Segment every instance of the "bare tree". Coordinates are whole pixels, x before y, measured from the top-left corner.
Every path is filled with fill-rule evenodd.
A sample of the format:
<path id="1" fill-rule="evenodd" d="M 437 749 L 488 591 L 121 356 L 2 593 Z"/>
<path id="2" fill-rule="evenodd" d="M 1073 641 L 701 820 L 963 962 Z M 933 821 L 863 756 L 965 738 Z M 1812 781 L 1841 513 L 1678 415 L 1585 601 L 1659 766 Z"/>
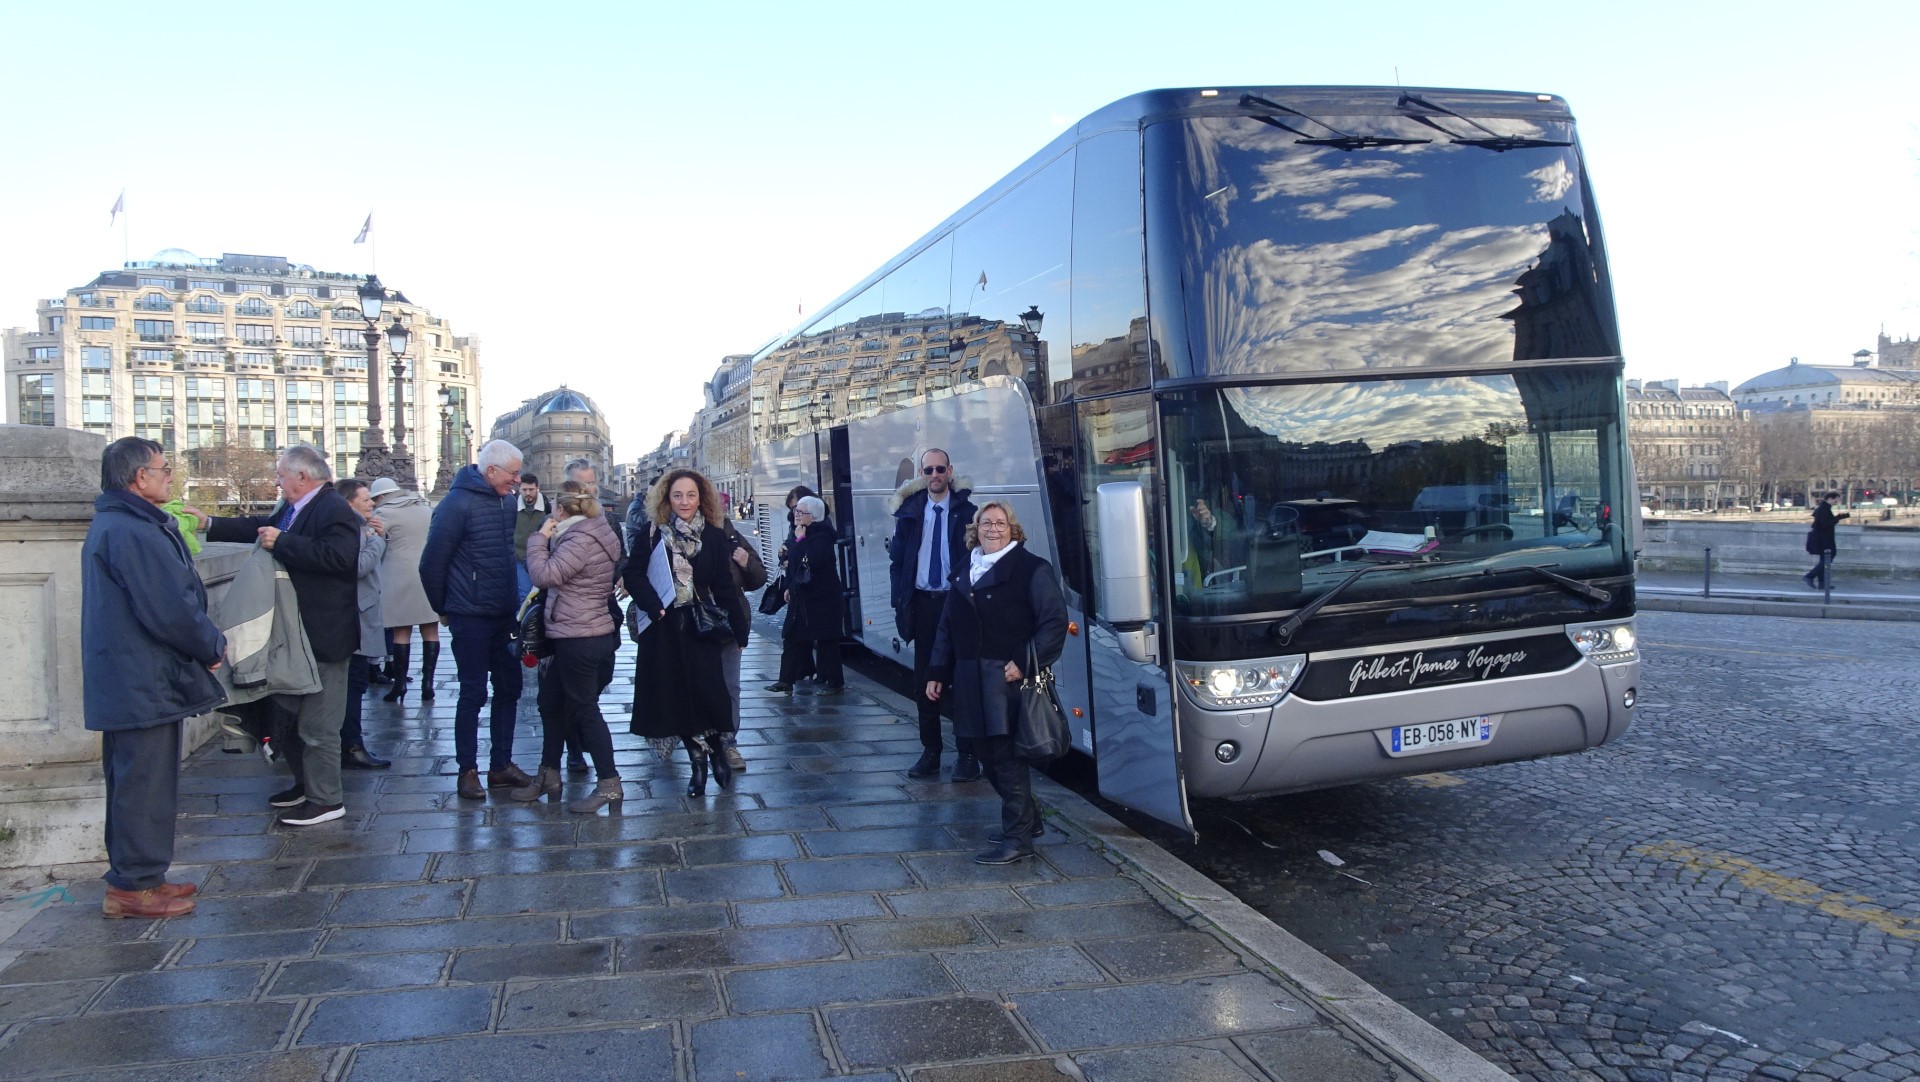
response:
<path id="1" fill-rule="evenodd" d="M 244 513 L 271 507 L 278 483 L 274 473 L 277 457 L 275 452 L 247 444 L 235 439 L 229 431 L 220 441 L 189 451 L 195 500 Z"/>

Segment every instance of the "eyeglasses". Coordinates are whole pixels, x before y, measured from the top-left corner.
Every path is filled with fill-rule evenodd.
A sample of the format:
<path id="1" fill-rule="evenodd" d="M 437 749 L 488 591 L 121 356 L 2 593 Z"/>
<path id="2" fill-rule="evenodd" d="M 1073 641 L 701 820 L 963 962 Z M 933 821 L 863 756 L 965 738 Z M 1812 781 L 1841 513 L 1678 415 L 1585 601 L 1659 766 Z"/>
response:
<path id="1" fill-rule="evenodd" d="M 936 465 L 922 467 L 923 474 L 929 476 L 937 474 L 944 474 L 948 472 L 949 467 L 945 465 Z"/>
<path id="2" fill-rule="evenodd" d="M 171 465 L 164 465 L 159 467 L 145 466 L 138 468 L 143 471 L 158 470 L 168 476 L 172 476 L 175 468 Z"/>
<path id="3" fill-rule="evenodd" d="M 983 531 L 990 530 L 996 532 L 1009 529 L 1008 523 L 993 521 L 988 521 L 981 521 L 977 523 L 977 529 Z"/>

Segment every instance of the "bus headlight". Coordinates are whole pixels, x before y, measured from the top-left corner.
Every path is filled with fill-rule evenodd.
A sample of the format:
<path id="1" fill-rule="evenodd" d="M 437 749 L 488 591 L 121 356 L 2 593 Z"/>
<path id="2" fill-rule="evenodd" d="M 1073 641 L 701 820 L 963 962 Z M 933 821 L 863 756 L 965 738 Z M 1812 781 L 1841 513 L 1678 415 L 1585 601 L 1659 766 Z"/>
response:
<path id="1" fill-rule="evenodd" d="M 1568 626 L 1567 633 L 1572 643 L 1579 652 L 1597 663 L 1615 663 L 1637 659 L 1637 638 L 1632 622 Z"/>
<path id="2" fill-rule="evenodd" d="M 1278 702 L 1288 691 L 1305 664 L 1304 655 L 1228 662 L 1183 662 L 1178 665 L 1179 675 L 1189 694 L 1199 705 L 1211 708 L 1234 708 L 1271 705 Z"/>

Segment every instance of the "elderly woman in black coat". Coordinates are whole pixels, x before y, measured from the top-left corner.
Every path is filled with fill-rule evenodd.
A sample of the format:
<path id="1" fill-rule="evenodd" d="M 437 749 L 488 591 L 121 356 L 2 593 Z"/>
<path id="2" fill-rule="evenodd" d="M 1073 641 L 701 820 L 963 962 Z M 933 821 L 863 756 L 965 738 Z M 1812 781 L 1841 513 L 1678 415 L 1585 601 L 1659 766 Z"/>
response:
<path id="1" fill-rule="evenodd" d="M 837 534 L 819 497 L 808 495 L 798 499 L 793 510 L 794 532 L 786 551 L 788 613 L 783 629 L 784 641 L 780 679 L 770 690 L 788 692 L 799 677 L 810 672 L 823 687 L 821 694 L 837 694 L 845 688 L 840 646 L 843 629 L 844 596 L 836 560 Z"/>
<path id="2" fill-rule="evenodd" d="M 974 856 L 980 864 L 1009 864 L 1033 855 L 1033 839 L 1044 831 L 1031 795 L 1029 765 L 1014 754 L 1014 727 L 1019 708 L 1017 686 L 1028 674 L 1030 655 L 1044 669 L 1060 657 L 1066 636 L 1067 616 L 1063 594 L 1052 564 L 1024 547 L 1025 535 L 1009 503 L 993 500 L 980 506 L 965 535 L 972 553 L 969 566 L 955 570 L 937 631 L 926 694 L 931 702 L 950 691 L 953 699 L 955 739 L 972 738 L 986 775 L 1003 802 L 1001 830 L 988 837 L 995 847 Z"/>
<path id="3" fill-rule="evenodd" d="M 733 710 L 723 668 L 722 645 L 698 635 L 692 609 L 696 602 L 711 602 L 726 614 L 737 611 L 736 588 L 729 568 L 732 546 L 718 492 L 701 473 L 682 468 L 668 473 L 648 497 L 649 520 L 644 537 L 635 537 L 623 581 L 635 604 L 651 621 L 637 643 L 635 691 L 630 732 L 647 738 L 664 759 L 670 760 L 674 746 L 685 746 L 692 766 L 688 796 L 703 797 L 709 770 L 723 789 L 731 783 L 732 771 L 724 755 L 721 737 L 733 727 Z M 657 551 L 672 575 L 665 593 L 656 590 L 649 573 Z M 748 628 L 732 627 L 731 637 L 744 648 Z"/>

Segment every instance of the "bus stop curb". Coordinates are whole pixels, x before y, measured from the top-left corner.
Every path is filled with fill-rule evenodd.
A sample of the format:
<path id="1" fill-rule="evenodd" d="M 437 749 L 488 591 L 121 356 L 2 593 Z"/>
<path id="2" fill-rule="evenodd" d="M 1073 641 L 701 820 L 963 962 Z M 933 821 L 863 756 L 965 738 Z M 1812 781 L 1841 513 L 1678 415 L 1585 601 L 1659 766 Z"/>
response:
<path id="1" fill-rule="evenodd" d="M 1799 602 L 1692 596 L 1662 596 L 1643 591 L 1636 596 L 1637 608 L 1642 611 L 1671 611 L 1711 614 L 1752 615 L 1798 618 L 1902 622 L 1920 621 L 1920 606 L 1912 608 L 1842 603 L 1830 605 L 1814 600 Z"/>
<path id="2" fill-rule="evenodd" d="M 1505 1082 L 1510 1077 L 1431 1024 L 1280 927 L 1197 870 L 1100 810 L 1080 795 L 1037 773 L 1033 779 L 1034 795 L 1062 819 L 1099 843 L 1111 856 L 1165 894 L 1187 906 L 1218 933 L 1277 972 L 1319 1008 L 1339 1020 L 1394 1063 L 1429 1082 Z"/>

